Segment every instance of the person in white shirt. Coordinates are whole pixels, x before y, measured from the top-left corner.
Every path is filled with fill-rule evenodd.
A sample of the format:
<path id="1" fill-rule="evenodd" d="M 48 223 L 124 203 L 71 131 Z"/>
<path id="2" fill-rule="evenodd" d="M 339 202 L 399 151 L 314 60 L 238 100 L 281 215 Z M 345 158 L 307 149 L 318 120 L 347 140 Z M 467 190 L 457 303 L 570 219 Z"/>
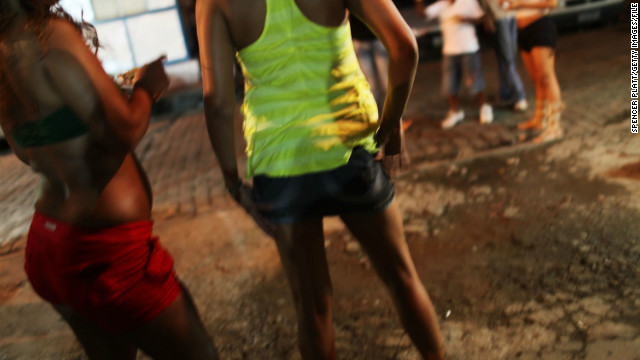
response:
<path id="1" fill-rule="evenodd" d="M 482 20 L 484 13 L 477 0 L 439 0 L 424 9 L 424 15 L 428 21 L 438 18 L 443 38 L 443 76 L 442 83 L 443 93 L 447 96 L 450 108 L 447 116 L 441 123 L 442 128 L 451 128 L 464 119 L 464 112 L 458 108 L 458 95 L 460 84 L 462 83 L 468 88 L 472 95 L 476 95 L 480 106 L 480 124 L 487 124 L 493 122 L 493 109 L 486 101 L 484 92 L 485 84 L 481 68 L 481 60 L 479 54 L 479 44 L 474 26 Z"/>
<path id="2" fill-rule="evenodd" d="M 501 103 L 512 107 L 514 111 L 526 111 L 528 107 L 524 86 L 517 69 L 518 51 L 517 39 L 518 35 L 517 25 L 514 11 L 508 11 L 503 9 L 500 5 L 500 0 L 479 0 L 486 14 L 485 19 L 485 30 L 492 34 L 499 75 L 499 90 L 498 94 Z"/>

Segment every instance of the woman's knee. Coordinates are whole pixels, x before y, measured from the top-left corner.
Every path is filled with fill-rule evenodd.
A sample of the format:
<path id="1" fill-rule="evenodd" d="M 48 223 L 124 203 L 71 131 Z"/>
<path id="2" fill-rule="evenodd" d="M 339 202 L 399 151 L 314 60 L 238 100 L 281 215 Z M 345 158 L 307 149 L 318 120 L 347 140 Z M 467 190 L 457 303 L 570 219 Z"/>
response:
<path id="1" fill-rule="evenodd" d="M 542 71 L 538 74 L 537 81 L 542 88 L 547 89 L 551 84 L 553 76 L 553 74 L 548 71 Z"/>
<path id="2" fill-rule="evenodd" d="M 330 293 L 318 294 L 294 294 L 294 302 L 301 319 L 307 321 L 315 321 L 319 319 L 323 319 L 331 315 L 332 309 L 332 297 Z"/>
<path id="3" fill-rule="evenodd" d="M 403 297 L 415 291 L 415 290 L 420 284 L 419 278 L 416 272 L 409 263 L 400 263 L 388 268 L 385 272 L 380 274 L 381 278 L 394 297 Z"/>

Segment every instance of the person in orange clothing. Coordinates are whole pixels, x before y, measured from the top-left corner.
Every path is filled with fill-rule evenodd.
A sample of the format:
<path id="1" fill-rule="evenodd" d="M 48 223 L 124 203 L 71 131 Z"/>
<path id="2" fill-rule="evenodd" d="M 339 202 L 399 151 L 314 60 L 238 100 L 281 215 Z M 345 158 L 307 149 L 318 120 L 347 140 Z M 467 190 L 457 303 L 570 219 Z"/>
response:
<path id="1" fill-rule="evenodd" d="M 557 40 L 557 31 L 554 23 L 548 15 L 551 10 L 557 7 L 557 0 L 511 0 L 500 2 L 505 9 L 515 10 L 518 27 L 518 41 L 523 61 L 535 86 L 536 101 L 534 116 L 526 122 L 518 124 L 518 128 L 522 130 L 541 131 L 532 141 L 539 142 L 554 140 L 563 137 L 564 133 L 560 123 L 562 112 L 565 106 L 562 100 L 560 86 L 555 71 L 555 51 Z"/>

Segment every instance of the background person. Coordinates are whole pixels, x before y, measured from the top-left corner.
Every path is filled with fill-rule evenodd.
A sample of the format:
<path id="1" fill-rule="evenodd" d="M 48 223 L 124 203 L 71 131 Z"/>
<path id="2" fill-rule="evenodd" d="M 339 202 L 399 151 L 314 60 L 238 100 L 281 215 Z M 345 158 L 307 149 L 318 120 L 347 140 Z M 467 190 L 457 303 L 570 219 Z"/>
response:
<path id="1" fill-rule="evenodd" d="M 332 288 L 325 251 L 322 221 L 325 215 L 338 215 L 361 243 L 391 294 L 407 333 L 425 359 L 442 359 L 444 350 L 434 309 L 415 268 L 405 241 L 400 210 L 394 200 L 393 185 L 373 156 L 382 145 L 389 157 L 398 155 L 401 141 L 400 121 L 414 80 L 418 56 L 416 39 L 390 0 L 199 0 L 196 11 L 203 77 L 205 112 L 210 138 L 229 192 L 265 229 L 272 231 L 292 293 L 298 318 L 298 343 L 303 359 L 336 359 L 332 315 Z M 389 85 L 380 122 L 374 98 L 360 69 L 352 44 L 347 16 L 349 12 L 362 19 L 383 43 L 389 55 L 388 80 Z M 244 118 L 248 174 L 253 178 L 253 188 L 239 177 L 234 142 L 235 104 L 232 69 L 236 53 L 245 77 Z"/>
<path id="2" fill-rule="evenodd" d="M 563 130 L 560 124 L 561 115 L 564 105 L 562 101 L 560 88 L 555 71 L 555 49 L 557 41 L 557 31 L 554 23 L 548 15 L 550 10 L 557 7 L 557 0 L 515 0 L 500 2 L 504 8 L 516 10 L 516 16 L 519 32 L 518 41 L 524 63 L 535 86 L 536 100 L 535 112 L 533 118 L 523 123 L 517 125 L 520 130 L 528 130 L 543 131 L 532 141 L 537 142 L 557 139 L 563 137 Z"/>
<path id="3" fill-rule="evenodd" d="M 441 123 L 441 127 L 445 129 L 451 128 L 464 119 L 464 111 L 459 109 L 458 92 L 461 84 L 468 88 L 472 95 L 476 95 L 479 107 L 479 120 L 481 124 L 487 124 L 493 122 L 493 108 L 487 103 L 484 90 L 485 84 L 482 72 L 479 51 L 479 43 L 474 26 L 482 20 L 484 12 L 476 0 L 439 0 L 424 9 L 423 15 L 429 21 L 438 18 L 443 39 L 442 58 L 442 90 L 447 98 L 449 105 L 449 110 L 447 116 Z"/>
<path id="4" fill-rule="evenodd" d="M 93 29 L 87 24 L 77 25 L 57 6 L 57 0 L 3 0 L 0 4 L 0 123 L 15 154 L 41 176 L 39 194 L 27 240 L 25 270 L 35 291 L 54 306 L 71 327 L 90 359 L 135 359 L 138 347 L 155 359 L 217 359 L 216 349 L 204 329 L 191 299 L 174 274 L 172 258 L 152 234 L 151 207 L 151 188 L 133 150 L 148 129 L 151 103 L 167 89 L 168 81 L 160 59 L 140 68 L 129 103 L 99 63 L 80 33 Z"/>
<path id="5" fill-rule="evenodd" d="M 517 25 L 514 11 L 506 11 L 501 8 L 499 0 L 479 0 L 485 12 L 485 29 L 493 34 L 495 55 L 498 64 L 499 84 L 499 102 L 510 106 L 516 111 L 526 111 L 528 107 L 524 87 L 517 69 L 518 52 L 517 37 Z"/>

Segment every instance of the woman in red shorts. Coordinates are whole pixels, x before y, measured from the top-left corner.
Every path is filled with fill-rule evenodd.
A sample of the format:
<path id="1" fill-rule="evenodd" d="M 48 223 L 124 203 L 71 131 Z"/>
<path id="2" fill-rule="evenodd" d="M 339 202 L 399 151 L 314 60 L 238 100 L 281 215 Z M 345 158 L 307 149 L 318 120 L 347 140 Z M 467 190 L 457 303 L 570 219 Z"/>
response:
<path id="1" fill-rule="evenodd" d="M 138 347 L 155 359 L 217 359 L 217 352 L 202 324 L 192 301 L 174 274 L 172 258 L 152 235 L 151 206 L 151 189 L 145 174 L 133 151 L 147 130 L 152 102 L 166 90 L 168 80 L 159 59 L 141 68 L 131 96 L 128 102 L 87 46 L 81 32 L 93 29 L 87 24 L 75 24 L 57 4 L 57 0 L 1 0 L 0 5 L 0 123 L 15 154 L 41 176 L 40 187 L 26 249 L 25 270 L 35 291 L 53 305 L 74 331 L 90 359 L 135 359 Z"/>
<path id="2" fill-rule="evenodd" d="M 534 142 L 547 141 L 563 137 L 563 130 L 560 124 L 561 113 L 564 106 L 562 101 L 560 88 L 555 71 L 555 50 L 557 39 L 557 31 L 555 25 L 548 15 L 550 10 L 557 7 L 557 0 L 507 0 L 502 2 L 503 7 L 516 10 L 516 17 L 518 29 L 518 42 L 524 63 L 535 86 L 536 100 L 536 110 L 532 119 L 518 125 L 518 129 L 542 131 L 534 140 Z"/>

